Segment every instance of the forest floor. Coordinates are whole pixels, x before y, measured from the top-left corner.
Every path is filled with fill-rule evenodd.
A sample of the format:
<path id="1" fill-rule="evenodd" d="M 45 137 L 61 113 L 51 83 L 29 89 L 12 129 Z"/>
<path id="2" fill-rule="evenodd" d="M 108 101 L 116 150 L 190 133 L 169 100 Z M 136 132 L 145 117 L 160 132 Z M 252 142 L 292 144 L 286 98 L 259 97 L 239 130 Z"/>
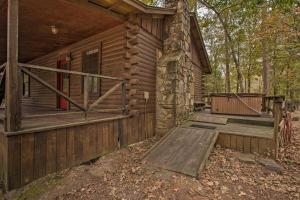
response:
<path id="1" fill-rule="evenodd" d="M 69 169 L 57 174 L 48 176 L 37 181 L 19 190 L 11 192 L 5 196 L 6 199 L 50 199 L 65 200 L 82 199 L 86 200 L 93 199 L 118 199 L 122 200 L 129 199 L 180 199 L 178 200 L 198 199 L 300 199 L 300 121 L 294 121 L 295 136 L 291 145 L 285 149 L 281 149 L 279 160 L 276 161 L 282 168 L 282 173 L 279 174 L 264 167 L 255 160 L 260 157 L 256 155 L 254 161 L 246 159 L 246 161 L 240 159 L 241 154 L 227 149 L 215 148 L 211 154 L 207 164 L 199 180 L 194 178 L 164 170 L 153 168 L 142 161 L 143 156 L 157 141 L 157 139 L 151 139 L 120 150 L 102 157 L 94 162 Z M 300 117 L 300 111 L 293 115 Z"/>

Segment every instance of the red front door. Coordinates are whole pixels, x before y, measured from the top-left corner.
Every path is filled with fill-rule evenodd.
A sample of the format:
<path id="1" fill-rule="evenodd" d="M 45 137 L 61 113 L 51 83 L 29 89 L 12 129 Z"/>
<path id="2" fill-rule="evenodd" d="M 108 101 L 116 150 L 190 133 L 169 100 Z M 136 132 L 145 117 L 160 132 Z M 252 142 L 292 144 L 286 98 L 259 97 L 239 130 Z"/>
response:
<path id="1" fill-rule="evenodd" d="M 69 78 L 69 74 L 63 73 L 58 73 L 57 76 L 57 88 L 61 93 L 62 91 L 65 95 L 69 96 L 69 84 L 70 80 Z M 60 109 L 67 110 L 69 106 L 68 103 L 68 101 L 64 98 L 60 96 L 57 97 L 58 107 Z M 59 60 L 57 63 L 57 68 L 60 69 L 69 70 L 70 63 L 68 61 L 64 60 Z"/>

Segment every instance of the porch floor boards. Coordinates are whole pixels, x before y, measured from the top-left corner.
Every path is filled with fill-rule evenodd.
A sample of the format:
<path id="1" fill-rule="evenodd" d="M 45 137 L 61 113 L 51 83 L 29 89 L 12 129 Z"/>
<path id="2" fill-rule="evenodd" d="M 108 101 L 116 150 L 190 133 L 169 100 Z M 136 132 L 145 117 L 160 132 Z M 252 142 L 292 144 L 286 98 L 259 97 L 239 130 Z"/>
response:
<path id="1" fill-rule="evenodd" d="M 211 130 L 200 129 L 186 128 L 181 127 L 175 129 L 160 141 L 157 146 L 152 149 L 145 158 L 145 161 L 153 166 L 176 172 L 180 173 L 194 177 L 197 177 L 203 168 L 208 157 L 215 143 L 218 136 L 218 132 Z"/>
<path id="2" fill-rule="evenodd" d="M 44 110 L 36 109 L 29 111 L 25 111 L 22 120 L 22 125 L 21 130 L 42 129 L 48 127 L 56 126 L 60 126 L 68 124 L 73 124 L 91 121 L 94 120 L 98 120 L 122 116 L 121 114 L 103 113 L 98 112 L 94 112 L 88 113 L 86 117 L 84 113 L 83 112 L 75 111 L 66 111 L 48 110 Z M 0 111 L 0 130 L 3 131 L 4 110 L 2 108 Z M 42 116 L 44 115 L 49 115 L 47 116 Z"/>

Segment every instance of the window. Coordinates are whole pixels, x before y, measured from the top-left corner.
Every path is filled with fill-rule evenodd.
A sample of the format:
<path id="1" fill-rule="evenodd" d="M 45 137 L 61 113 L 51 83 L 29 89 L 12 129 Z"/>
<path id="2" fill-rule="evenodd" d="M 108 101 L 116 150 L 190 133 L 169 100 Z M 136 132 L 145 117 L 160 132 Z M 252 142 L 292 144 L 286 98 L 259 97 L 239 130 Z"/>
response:
<path id="1" fill-rule="evenodd" d="M 84 52 L 82 56 L 82 71 L 86 73 L 95 74 L 99 74 L 99 57 L 100 53 L 98 48 L 96 49 L 94 49 Z M 92 95 L 99 95 L 100 87 L 100 79 L 95 77 L 89 77 L 89 93 Z M 82 93 L 84 88 L 83 83 L 84 81 L 82 81 Z"/>
<path id="2" fill-rule="evenodd" d="M 29 75 L 28 75 L 24 73 L 23 74 L 23 96 L 25 97 L 29 97 L 30 95 L 30 80 Z"/>

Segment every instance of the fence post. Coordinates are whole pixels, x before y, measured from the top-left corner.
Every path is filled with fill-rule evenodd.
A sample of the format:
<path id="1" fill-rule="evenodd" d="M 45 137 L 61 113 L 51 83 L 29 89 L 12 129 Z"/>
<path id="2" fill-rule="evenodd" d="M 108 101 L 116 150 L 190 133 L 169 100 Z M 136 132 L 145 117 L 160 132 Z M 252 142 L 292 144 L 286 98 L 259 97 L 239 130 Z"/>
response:
<path id="1" fill-rule="evenodd" d="M 21 80 L 21 71 L 18 66 L 18 48 L 19 26 L 19 0 L 8 0 L 7 7 L 7 62 L 6 69 L 5 92 L 5 121 L 4 125 L 5 131 L 11 132 L 20 130 L 21 126 L 21 90 L 22 92 L 21 85 L 22 87 Z"/>
<path id="2" fill-rule="evenodd" d="M 282 119 L 283 114 L 282 113 L 282 108 L 283 98 L 281 97 L 274 97 L 273 107 L 274 121 L 274 136 L 275 154 L 275 159 L 279 158 L 278 157 L 279 143 L 279 125 Z"/>
<path id="3" fill-rule="evenodd" d="M 262 112 L 266 112 L 267 109 L 266 106 L 267 108 L 266 103 L 266 96 L 265 93 L 262 97 Z"/>

